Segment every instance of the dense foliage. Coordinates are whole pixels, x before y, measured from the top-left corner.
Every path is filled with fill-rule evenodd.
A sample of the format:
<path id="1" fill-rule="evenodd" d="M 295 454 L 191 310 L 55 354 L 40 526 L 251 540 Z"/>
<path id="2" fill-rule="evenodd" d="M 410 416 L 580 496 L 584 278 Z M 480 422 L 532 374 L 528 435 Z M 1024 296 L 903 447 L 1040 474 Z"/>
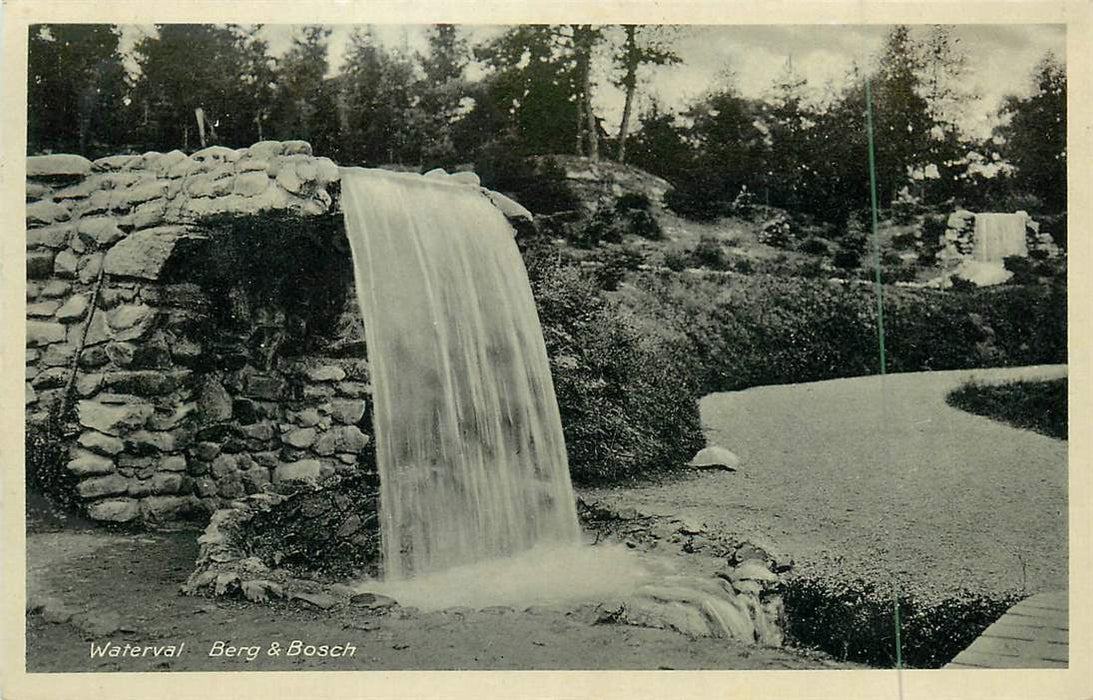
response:
<path id="1" fill-rule="evenodd" d="M 622 482 L 683 464 L 703 445 L 697 405 L 697 388 L 689 374 L 679 371 L 677 347 L 641 332 L 629 318 L 606 300 L 593 278 L 576 267 L 563 265 L 546 249 L 525 251 L 530 276 L 548 352 L 568 450 L 572 477 L 578 483 Z"/>
<path id="2" fill-rule="evenodd" d="M 1051 437 L 1066 440 L 1068 435 L 1067 379 L 1058 379 L 1047 381 L 1020 381 L 997 385 L 969 384 L 949 394 L 945 400 L 951 405 L 968 412 L 998 420 L 1020 428 L 1029 429 Z"/>
<path id="3" fill-rule="evenodd" d="M 242 147 L 264 138 L 309 139 L 317 153 L 347 164 L 399 164 L 425 168 L 497 159 L 499 152 L 514 157 L 567 153 L 627 160 L 673 183 L 669 204 L 684 216 L 710 220 L 734 211 L 744 190 L 761 202 L 838 225 L 868 197 L 865 132 L 866 81 L 872 86 L 880 203 L 1028 210 L 1037 216 L 1066 210 L 1066 76 L 1064 67 L 1049 53 L 1036 68 L 1027 95 L 1009 97 L 999 109 L 997 130 L 987 138 L 967 133 L 967 58 L 949 28 L 893 26 L 867 72 L 856 65 L 843 81 L 821 88 L 808 85 L 789 61 L 761 98 L 744 97 L 731 78 L 720 77 L 693 101 L 670 110 L 647 99 L 640 114 L 636 97 L 649 70 L 668 71 L 681 59 L 673 47 L 679 29 L 661 26 L 518 25 L 473 45 L 459 26 L 435 25 L 427 31 L 425 53 L 390 47 L 368 27 L 357 27 L 349 37 L 343 62 L 333 74 L 328 61 L 330 30 L 319 26 L 296 27 L 288 50 L 274 57 L 258 26 L 164 24 L 145 30 L 129 54 L 121 54 L 119 28 L 108 25 L 37 25 L 30 30 L 28 135 L 30 152 L 69 150 L 93 156 L 129 150 L 195 150 L 205 143 Z M 619 124 L 608 124 L 596 110 L 596 86 L 610 81 L 624 91 L 625 109 Z"/>
<path id="4" fill-rule="evenodd" d="M 895 602 L 890 590 L 865 580 L 839 581 L 809 577 L 795 577 L 784 587 L 783 596 L 786 608 L 787 640 L 798 645 L 822 649 L 838 659 L 889 668 L 895 666 Z M 907 593 L 899 595 L 899 607 L 902 663 L 909 668 L 940 668 L 951 660 L 1022 597 L 1017 593 L 993 597 L 961 590 L 948 598 L 928 601 Z"/>
<path id="5" fill-rule="evenodd" d="M 870 285 L 764 274 L 726 274 L 707 276 L 669 273 L 640 273 L 619 297 L 642 333 L 682 350 L 674 356 L 678 372 L 692 376 L 703 391 L 725 391 L 764 385 L 813 381 L 877 373 L 878 353 L 875 291 Z M 1009 286 L 957 293 L 927 289 L 889 288 L 885 290 L 885 328 L 888 371 L 899 372 L 1027 365 L 1066 362 L 1066 292 L 1061 281 L 1051 285 Z"/>

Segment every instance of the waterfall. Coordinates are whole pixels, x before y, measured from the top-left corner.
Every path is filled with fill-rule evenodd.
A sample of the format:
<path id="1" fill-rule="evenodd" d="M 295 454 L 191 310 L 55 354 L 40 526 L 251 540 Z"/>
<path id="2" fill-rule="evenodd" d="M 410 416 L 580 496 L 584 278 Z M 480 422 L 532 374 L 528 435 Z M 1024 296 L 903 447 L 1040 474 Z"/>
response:
<path id="1" fill-rule="evenodd" d="M 1001 263 L 1006 256 L 1027 256 L 1028 252 L 1025 238 L 1026 218 L 1024 214 L 996 213 L 977 213 L 975 217 L 975 226 L 972 258 L 977 261 Z"/>
<path id="2" fill-rule="evenodd" d="M 373 388 L 376 453 L 380 482 L 380 518 L 385 577 L 396 580 L 523 552 L 539 545 L 579 543 L 580 535 L 561 424 L 541 328 L 526 272 L 508 222 L 477 187 L 422 176 L 346 167 L 341 178 L 343 211 L 354 260 L 356 288 L 364 322 Z"/>

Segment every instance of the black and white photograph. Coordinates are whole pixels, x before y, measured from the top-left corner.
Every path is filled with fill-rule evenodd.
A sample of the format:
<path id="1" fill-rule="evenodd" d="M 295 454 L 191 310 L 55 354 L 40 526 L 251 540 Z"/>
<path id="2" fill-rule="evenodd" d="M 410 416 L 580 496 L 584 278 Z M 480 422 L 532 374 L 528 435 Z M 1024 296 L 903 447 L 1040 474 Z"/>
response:
<path id="1" fill-rule="evenodd" d="M 811 683 L 846 672 L 892 671 L 884 697 L 902 697 L 905 676 L 1076 669 L 1070 642 L 1071 589 L 1073 509 L 1068 451 L 1068 338 L 1068 254 L 1068 35 L 1066 22 L 826 22 L 753 24 L 670 22 L 266 22 L 31 22 L 25 24 L 25 91 L 25 164 L 4 165 L 25 195 L 25 371 L 22 477 L 25 529 L 24 669 L 28 679 L 70 674 L 307 671 L 825 671 Z M 5 260 L 5 292 L 23 287 L 21 262 Z"/>

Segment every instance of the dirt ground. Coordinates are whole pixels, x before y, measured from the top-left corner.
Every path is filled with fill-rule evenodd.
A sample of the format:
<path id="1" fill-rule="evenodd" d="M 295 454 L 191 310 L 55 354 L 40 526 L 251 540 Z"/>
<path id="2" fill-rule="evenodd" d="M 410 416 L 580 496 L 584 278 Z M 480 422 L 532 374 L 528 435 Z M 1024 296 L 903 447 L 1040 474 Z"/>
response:
<path id="1" fill-rule="evenodd" d="M 49 532 L 41 524 L 28 534 L 28 596 L 36 612 L 27 616 L 27 672 L 144 671 L 463 669 L 780 669 L 843 667 L 817 654 L 748 646 L 720 639 L 692 639 L 670 630 L 597 623 L 600 612 L 591 606 L 487 610 L 453 609 L 428 614 L 400 608 L 376 611 L 352 607 L 309 609 L 301 602 L 260 604 L 180 596 L 177 587 L 190 572 L 197 550 L 194 533 L 114 534 L 82 529 Z M 100 647 L 108 641 L 116 645 L 186 645 L 178 657 L 91 658 L 92 642 Z M 295 639 L 310 645 L 353 645 L 355 653 L 340 658 L 268 655 L 271 642 L 287 650 Z M 231 646 L 262 646 L 255 659 L 208 655 L 218 641 Z"/>
<path id="2" fill-rule="evenodd" d="M 947 596 L 963 587 L 973 591 L 1034 593 L 1067 589 L 1067 443 L 955 409 L 945 404 L 946 393 L 972 379 L 986 382 L 1066 376 L 1065 365 L 964 371 L 896 374 L 883 379 L 869 377 L 760 388 L 706 396 L 700 407 L 709 442 L 733 450 L 743 461 L 737 472 L 701 473 L 666 486 L 594 490 L 583 495 L 614 507 L 631 507 L 648 514 L 673 514 L 719 533 L 768 546 L 796 560 L 795 573 L 879 580 L 898 578 L 902 589 L 928 599 Z"/>

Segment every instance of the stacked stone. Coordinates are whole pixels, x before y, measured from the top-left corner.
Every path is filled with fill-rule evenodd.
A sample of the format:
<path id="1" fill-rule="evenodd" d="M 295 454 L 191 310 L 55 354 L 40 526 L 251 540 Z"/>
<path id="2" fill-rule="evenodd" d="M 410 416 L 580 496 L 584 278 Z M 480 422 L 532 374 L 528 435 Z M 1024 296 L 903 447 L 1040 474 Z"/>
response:
<path id="1" fill-rule="evenodd" d="M 1022 210 L 1015 213 L 1023 216 L 1025 220 L 1025 225 L 1026 245 L 1029 251 L 1042 251 L 1046 257 L 1051 258 L 1057 257 L 1062 251 L 1056 244 L 1052 235 L 1047 232 L 1041 232 L 1040 223 L 1036 221 L 1026 212 Z"/>
<path id="2" fill-rule="evenodd" d="M 959 210 L 949 215 L 947 222 L 947 228 L 940 241 L 941 247 L 938 256 L 940 260 L 956 260 L 971 256 L 974 246 L 975 214 L 967 210 Z"/>
<path id="3" fill-rule="evenodd" d="M 206 237 L 200 220 L 213 215 L 286 211 L 304 217 L 331 212 L 338 172 L 331 160 L 311 157 L 308 143 L 261 142 L 247 149 L 208 148 L 189 156 L 179 152 L 107 157 L 93 162 L 74 155 L 35 156 L 27 159 L 27 304 L 26 401 L 28 426 L 45 422 L 51 409 L 59 407 L 75 356 L 79 352 L 74 384 L 79 436 L 70 447 L 69 469 L 79 477 L 78 490 L 92 518 L 105 521 L 159 523 L 206 515 L 228 501 L 281 479 L 318 477 L 340 465 L 354 464 L 368 441 L 358 424 L 365 411 L 366 371 L 354 370 L 363 380 L 346 380 L 341 368 L 305 377 L 302 398 L 316 405 L 310 411 L 297 404 L 288 419 L 285 388 L 293 373 L 248 376 L 226 414 L 208 394 L 209 372 L 202 366 L 206 355 L 195 329 L 207 321 L 208 301 L 196 285 L 169 283 L 162 278 L 176 249 Z M 218 417 L 241 424 L 220 441 L 207 439 L 217 429 Z M 268 420 L 245 422 L 248 402 L 263 404 Z M 307 444 L 308 427 L 316 432 L 313 443 Z"/>

